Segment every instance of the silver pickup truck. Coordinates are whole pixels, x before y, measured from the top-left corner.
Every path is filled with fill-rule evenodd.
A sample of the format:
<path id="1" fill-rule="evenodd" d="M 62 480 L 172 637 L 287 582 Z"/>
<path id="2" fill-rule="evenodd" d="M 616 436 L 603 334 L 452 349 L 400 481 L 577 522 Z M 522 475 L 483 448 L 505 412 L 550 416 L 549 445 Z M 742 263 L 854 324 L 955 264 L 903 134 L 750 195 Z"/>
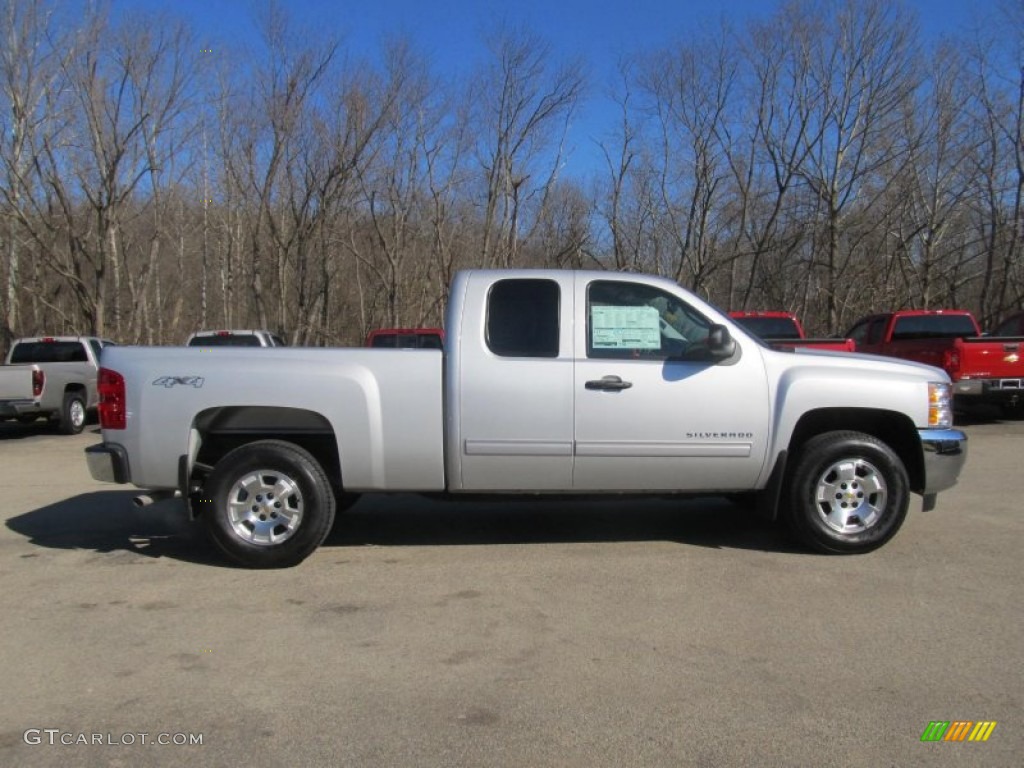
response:
<path id="1" fill-rule="evenodd" d="M 608 272 L 519 270 L 459 272 L 451 288 L 444 349 L 221 349 L 215 357 L 197 349 L 111 348 L 100 375 L 102 443 L 86 450 L 92 477 L 152 489 L 139 503 L 163 493 L 181 496 L 227 556 L 248 567 L 294 566 L 314 551 L 332 528 L 336 510 L 367 492 L 421 492 L 459 494 L 716 494 L 754 496 L 763 515 L 782 518 L 802 542 L 822 552 L 859 553 L 881 546 L 898 531 L 907 513 L 910 493 L 922 494 L 926 510 L 934 506 L 937 493 L 955 484 L 966 456 L 966 437 L 952 427 L 950 381 L 943 371 L 919 364 L 831 352 L 773 350 L 731 322 L 726 315 L 667 279 Z"/>
<path id="2" fill-rule="evenodd" d="M 98 401 L 97 380 L 101 350 L 114 343 L 102 338 L 61 336 L 24 338 L 15 340 L 0 371 L 0 420 L 12 418 L 24 423 L 34 422 L 42 416 L 55 421 L 63 434 L 79 434 L 85 426 L 88 411 L 95 409 Z"/>

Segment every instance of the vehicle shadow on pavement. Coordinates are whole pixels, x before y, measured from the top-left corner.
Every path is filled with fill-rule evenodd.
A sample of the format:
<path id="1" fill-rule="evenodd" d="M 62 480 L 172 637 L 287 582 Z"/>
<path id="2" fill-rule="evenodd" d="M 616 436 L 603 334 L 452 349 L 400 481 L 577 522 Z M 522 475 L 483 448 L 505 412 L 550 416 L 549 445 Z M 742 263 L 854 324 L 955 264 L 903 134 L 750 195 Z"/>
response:
<path id="1" fill-rule="evenodd" d="M 39 419 L 35 421 L 26 423 L 20 423 L 16 421 L 0 421 L 0 441 L 24 439 L 41 435 L 60 435 L 59 425 L 55 422 Z M 101 434 L 99 427 L 93 423 L 91 416 L 85 427 L 85 432 L 97 435 Z"/>
<path id="2" fill-rule="evenodd" d="M 224 559 L 206 537 L 200 526 L 188 520 L 180 501 L 170 500 L 157 502 L 141 509 L 131 503 L 136 491 L 103 491 L 79 495 L 6 520 L 7 528 L 29 539 L 31 543 L 41 547 L 72 550 L 90 550 L 100 553 L 131 552 L 149 558 L 167 558 L 207 565 L 225 565 Z"/>
<path id="3" fill-rule="evenodd" d="M 958 427 L 998 423 L 1003 421 L 1012 422 L 1020 420 L 1007 417 L 998 407 L 985 405 L 978 405 L 959 409 L 954 413 L 954 426 Z"/>
<path id="4" fill-rule="evenodd" d="M 487 501 L 436 501 L 411 495 L 365 497 L 347 512 L 340 513 L 324 546 L 402 546 L 628 542 L 633 541 L 666 541 L 701 547 L 795 553 L 807 552 L 791 541 L 783 527 L 760 518 L 740 506 L 722 498 L 682 499 L 631 499 Z"/>
<path id="5" fill-rule="evenodd" d="M 725 499 L 713 498 L 679 500 L 663 499 L 477 501 L 434 500 L 410 494 L 364 497 L 355 507 L 337 516 L 335 526 L 324 543 L 324 547 L 381 546 L 431 546 L 664 541 L 709 548 L 806 553 L 789 539 L 781 526 L 765 521 Z M 208 539 L 200 524 L 188 520 L 179 500 L 160 501 L 140 509 L 133 504 L 134 491 L 102 491 L 79 495 L 6 520 L 6 527 L 39 547 L 70 550 L 90 550 L 100 554 L 130 552 L 146 558 L 164 558 L 203 565 L 235 568 Z"/>
<path id="6" fill-rule="evenodd" d="M 43 434 L 52 435 L 58 434 L 58 430 L 57 425 L 49 422 L 39 420 L 39 421 L 24 424 L 12 421 L 0 422 L 0 440 L 14 440 L 32 437 Z"/>

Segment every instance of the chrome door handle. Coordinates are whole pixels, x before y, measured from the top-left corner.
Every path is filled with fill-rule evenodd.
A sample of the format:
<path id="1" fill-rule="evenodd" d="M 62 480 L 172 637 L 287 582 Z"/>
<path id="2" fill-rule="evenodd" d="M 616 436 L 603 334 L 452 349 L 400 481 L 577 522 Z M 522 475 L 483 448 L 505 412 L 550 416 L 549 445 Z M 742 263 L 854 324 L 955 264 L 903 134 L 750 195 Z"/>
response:
<path id="1" fill-rule="evenodd" d="M 624 381 L 619 376 L 613 375 L 606 375 L 600 379 L 587 381 L 584 387 L 589 390 L 618 391 L 624 390 L 632 387 L 632 382 Z"/>

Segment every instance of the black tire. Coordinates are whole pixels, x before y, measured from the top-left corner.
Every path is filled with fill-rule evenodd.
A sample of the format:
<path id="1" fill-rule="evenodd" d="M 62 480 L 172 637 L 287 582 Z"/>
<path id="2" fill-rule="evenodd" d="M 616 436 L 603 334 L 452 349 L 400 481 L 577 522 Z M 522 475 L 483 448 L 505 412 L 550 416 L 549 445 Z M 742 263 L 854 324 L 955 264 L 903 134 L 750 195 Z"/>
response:
<path id="1" fill-rule="evenodd" d="M 216 545 L 234 562 L 249 568 L 282 568 L 297 565 L 319 547 L 331 529 L 335 518 L 335 496 L 324 470 L 308 451 L 291 443 L 278 440 L 261 440 L 238 447 L 227 454 L 216 464 L 207 479 L 199 506 L 203 522 Z"/>
<path id="2" fill-rule="evenodd" d="M 905 520 L 909 502 L 909 479 L 903 463 L 891 448 L 874 436 L 852 431 L 836 431 L 822 434 L 810 439 L 801 449 L 794 464 L 782 513 L 790 530 L 804 544 L 819 552 L 841 554 L 857 554 L 871 551 L 883 545 L 895 535 Z"/>
<path id="3" fill-rule="evenodd" d="M 87 416 L 84 398 L 81 394 L 70 392 L 65 394 L 58 422 L 59 431 L 66 435 L 74 435 L 82 432 L 86 424 Z"/>
<path id="4" fill-rule="evenodd" d="M 1024 403 L 1020 402 L 1016 402 L 1011 404 L 1003 404 L 1001 407 L 1002 417 L 1008 420 L 1020 420 L 1024 419 Z"/>

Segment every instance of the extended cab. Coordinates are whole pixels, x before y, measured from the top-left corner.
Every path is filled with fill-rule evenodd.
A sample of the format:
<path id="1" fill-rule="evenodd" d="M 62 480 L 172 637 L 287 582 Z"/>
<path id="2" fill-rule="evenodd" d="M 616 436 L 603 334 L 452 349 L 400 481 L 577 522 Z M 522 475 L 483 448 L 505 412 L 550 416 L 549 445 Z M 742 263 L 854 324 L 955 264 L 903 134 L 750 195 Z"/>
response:
<path id="1" fill-rule="evenodd" d="M 911 491 L 922 495 L 929 510 L 939 492 L 955 484 L 966 456 L 966 437 L 951 427 L 950 384 L 945 372 L 928 366 L 825 352 L 771 350 L 731 322 L 726 315 L 667 279 L 607 272 L 517 270 L 458 272 L 446 314 L 446 349 L 224 349 L 216 357 L 185 348 L 117 348 L 110 350 L 100 377 L 102 442 L 85 452 L 93 478 L 151 489 L 142 502 L 164 493 L 181 495 L 225 554 L 247 567 L 293 566 L 314 551 L 332 529 L 336 509 L 363 492 L 419 492 L 451 494 L 745 494 L 753 492 L 764 515 L 781 517 L 804 543 L 822 552 L 867 552 L 890 540 L 904 521 Z"/>
<path id="2" fill-rule="evenodd" d="M 1024 393 L 1024 358 L 1021 353 L 1022 339 L 983 337 L 973 314 L 964 310 L 901 310 L 866 317 L 857 322 L 846 335 L 854 339 L 858 352 L 894 357 L 921 362 L 943 368 L 952 379 L 955 398 L 963 404 L 990 403 L 1012 410 L 1020 407 Z"/>
<path id="3" fill-rule="evenodd" d="M 15 340 L 0 371 L 0 419 L 13 418 L 23 423 L 33 422 L 42 416 L 56 421 L 64 434 L 79 434 L 85 426 L 88 411 L 95 409 L 98 402 L 97 379 L 101 349 L 114 345 L 111 341 L 95 337 L 61 337 L 22 338 Z"/>
<path id="4" fill-rule="evenodd" d="M 769 345 L 778 349 L 793 349 L 798 348 L 848 352 L 854 351 L 855 345 L 851 339 L 817 338 L 808 338 L 801 323 L 795 314 L 783 311 L 732 311 L 728 314 L 736 323 L 765 341 Z"/>

